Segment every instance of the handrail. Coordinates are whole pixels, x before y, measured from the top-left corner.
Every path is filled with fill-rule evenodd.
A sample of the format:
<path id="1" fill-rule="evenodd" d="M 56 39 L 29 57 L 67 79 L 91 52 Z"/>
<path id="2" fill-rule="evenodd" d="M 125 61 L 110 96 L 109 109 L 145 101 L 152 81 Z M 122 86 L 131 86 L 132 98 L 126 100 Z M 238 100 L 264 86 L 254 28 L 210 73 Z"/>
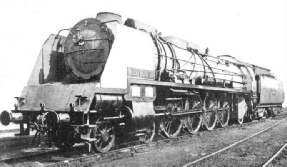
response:
<path id="1" fill-rule="evenodd" d="M 190 63 L 191 64 L 193 64 L 201 66 L 205 66 L 206 65 L 195 63 L 188 61 L 182 59 L 176 58 L 177 60 Z M 220 71 L 232 73 L 236 75 L 241 75 L 239 74 L 231 71 L 223 70 L 218 68 L 212 67 L 213 69 L 220 70 Z M 172 57 L 165 55 L 157 54 L 155 55 L 167 57 L 171 59 L 176 59 Z"/>

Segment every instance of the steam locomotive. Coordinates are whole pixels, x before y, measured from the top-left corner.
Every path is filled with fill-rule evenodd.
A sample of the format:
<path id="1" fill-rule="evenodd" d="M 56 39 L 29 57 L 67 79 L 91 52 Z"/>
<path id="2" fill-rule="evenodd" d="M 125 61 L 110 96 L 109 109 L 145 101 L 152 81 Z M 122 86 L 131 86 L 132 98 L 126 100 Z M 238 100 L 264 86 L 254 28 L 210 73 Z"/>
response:
<path id="1" fill-rule="evenodd" d="M 194 135 L 202 127 L 212 131 L 216 126 L 225 127 L 232 120 L 241 124 L 245 121 L 275 115 L 281 110 L 284 99 L 283 83 L 279 81 L 271 74 L 269 69 L 241 61 L 229 55 L 211 56 L 207 49 L 203 53 L 196 44 L 171 36 L 164 36 L 155 28 L 133 19 L 129 18 L 123 22 L 123 18 L 116 13 L 98 13 L 96 18 L 88 18 L 80 21 L 70 29 L 60 30 L 58 34 L 50 36 L 43 45 L 27 84 L 24 88 L 15 105 L 15 109 L 11 111 L 3 111 L 1 115 L 1 123 L 6 126 L 11 122 L 20 124 L 20 135 L 28 135 L 31 128 L 42 134 L 47 133 L 51 141 L 60 149 L 67 149 L 72 147 L 75 143 L 84 142 L 99 152 L 107 152 L 114 146 L 117 141 L 131 135 L 136 136 L 142 142 L 151 142 L 157 132 L 168 138 L 174 138 L 183 130 Z M 69 31 L 67 36 L 61 35 L 63 31 Z"/>

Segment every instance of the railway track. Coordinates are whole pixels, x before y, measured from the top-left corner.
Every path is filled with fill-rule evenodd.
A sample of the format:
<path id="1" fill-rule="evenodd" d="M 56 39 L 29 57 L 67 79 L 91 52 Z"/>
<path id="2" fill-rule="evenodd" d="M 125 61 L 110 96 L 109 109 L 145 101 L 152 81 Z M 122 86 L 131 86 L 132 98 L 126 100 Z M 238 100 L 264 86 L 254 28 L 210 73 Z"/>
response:
<path id="1" fill-rule="evenodd" d="M 287 143 L 286 143 L 278 150 L 279 151 L 275 153 L 267 162 L 262 165 L 262 167 L 270 167 L 277 166 L 277 165 L 283 157 L 284 158 L 286 159 L 287 157 Z"/>
<path id="2" fill-rule="evenodd" d="M 34 138 L 34 135 L 24 136 L 15 136 L 9 135 L 12 137 L 4 137 L 0 138 L 0 151 L 18 148 L 37 146 L 40 144 L 39 139 L 40 138 L 35 139 L 35 141 L 33 144 L 32 142 Z M 46 135 L 41 135 L 40 141 L 45 141 L 45 143 L 48 139 Z M 17 130 L 16 132 L 18 132 Z"/>
<path id="3" fill-rule="evenodd" d="M 210 154 L 196 160 L 188 163 L 184 165 L 184 167 L 188 167 L 193 165 L 199 162 L 209 158 L 216 155 L 217 154 L 218 154 L 239 144 L 251 138 L 263 133 L 272 128 L 276 126 L 280 123 L 284 121 L 285 121 L 285 117 L 284 119 L 276 123 L 271 126 L 268 127 L 263 130 L 256 133 L 243 139 L 236 142 L 224 148 Z"/>
<path id="4" fill-rule="evenodd" d="M 120 145 L 117 145 L 116 149 L 107 153 L 103 153 L 99 154 L 95 153 L 87 153 L 87 148 L 82 145 L 78 145 L 71 150 L 66 152 L 62 152 L 56 149 L 37 148 L 39 152 L 36 151 L 32 153 L 19 156 L 12 157 L 8 157 L 0 159 L 0 164 L 10 164 L 25 163 L 29 162 L 38 164 L 40 162 L 46 166 L 61 166 L 69 164 L 89 164 L 97 162 L 101 164 L 118 159 L 134 156 L 137 153 L 146 152 L 152 149 L 156 149 L 164 147 L 168 145 L 171 145 L 183 142 L 192 136 L 188 134 L 183 133 L 183 134 L 173 139 L 165 139 L 160 136 L 153 142 L 146 144 L 140 144 L 136 142 L 125 143 Z M 256 120 L 252 122 L 248 122 L 241 124 L 243 125 L 235 124 L 231 125 L 224 128 L 218 128 L 213 131 L 220 131 L 226 129 L 234 128 L 239 127 L 244 127 L 253 124 L 255 124 L 266 121 L 263 119 L 261 120 Z M 271 119 L 282 119 L 287 117 L 287 113 L 285 112 Z M 210 131 L 202 131 L 198 133 L 200 135 L 204 133 L 208 133 Z"/>

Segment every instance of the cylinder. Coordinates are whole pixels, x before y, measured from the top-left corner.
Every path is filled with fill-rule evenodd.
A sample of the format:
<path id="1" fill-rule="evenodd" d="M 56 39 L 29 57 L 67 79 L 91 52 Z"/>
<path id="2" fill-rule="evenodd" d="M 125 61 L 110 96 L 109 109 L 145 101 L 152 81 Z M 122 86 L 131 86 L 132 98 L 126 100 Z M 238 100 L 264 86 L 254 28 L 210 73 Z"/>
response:
<path id="1" fill-rule="evenodd" d="M 44 113 L 42 117 L 39 117 L 39 122 L 43 123 L 41 124 L 44 125 L 48 125 L 46 126 L 52 127 L 59 124 L 63 123 L 67 123 L 70 122 L 70 115 L 67 113 L 57 113 L 54 111 L 48 111 L 50 112 Z"/>
<path id="2" fill-rule="evenodd" d="M 12 113 L 11 111 L 7 111 L 5 110 L 1 113 L 0 118 L 0 120 L 2 124 L 6 126 L 10 124 L 10 122 L 17 123 L 21 123 L 23 120 L 23 114 L 21 113 Z"/>
<path id="3" fill-rule="evenodd" d="M 70 122 L 70 115 L 66 113 L 62 113 L 58 114 L 59 121 L 60 123 L 64 123 L 65 121 L 65 123 Z"/>

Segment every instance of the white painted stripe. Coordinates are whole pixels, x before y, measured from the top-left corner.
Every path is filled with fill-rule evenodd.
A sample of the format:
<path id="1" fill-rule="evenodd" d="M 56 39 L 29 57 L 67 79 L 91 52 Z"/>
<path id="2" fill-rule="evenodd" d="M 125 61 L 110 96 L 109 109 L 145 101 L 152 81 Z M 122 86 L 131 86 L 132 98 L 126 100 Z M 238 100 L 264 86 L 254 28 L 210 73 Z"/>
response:
<path id="1" fill-rule="evenodd" d="M 285 120 L 284 118 L 283 120 L 282 120 L 271 126 L 261 131 L 246 138 L 236 142 L 230 145 L 229 146 L 222 149 L 213 153 L 203 157 L 194 161 L 184 165 L 183 167 L 187 167 L 191 165 L 201 161 L 210 157 L 226 150 L 242 142 L 262 133 L 277 125 Z"/>

